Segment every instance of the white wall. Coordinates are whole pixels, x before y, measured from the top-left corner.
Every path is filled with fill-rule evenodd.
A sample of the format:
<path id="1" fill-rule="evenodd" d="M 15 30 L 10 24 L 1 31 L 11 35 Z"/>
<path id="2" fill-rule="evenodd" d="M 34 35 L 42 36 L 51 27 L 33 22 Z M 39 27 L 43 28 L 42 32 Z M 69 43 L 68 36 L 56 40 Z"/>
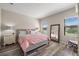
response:
<path id="1" fill-rule="evenodd" d="M 0 9 L 0 43 L 1 41 L 1 7 Z"/>
<path id="2" fill-rule="evenodd" d="M 0 9 L 0 28 L 1 26 L 1 7 Z"/>
<path id="3" fill-rule="evenodd" d="M 0 9 L 0 32 L 1 30 L 1 7 Z"/>
<path id="4" fill-rule="evenodd" d="M 54 15 L 52 15 L 48 17 L 41 19 L 40 22 L 41 23 L 44 21 L 48 21 L 48 26 L 49 24 L 48 30 L 48 34 L 49 36 L 50 26 L 52 24 L 60 24 L 60 38 L 61 42 L 62 42 L 66 43 L 69 39 L 73 39 L 77 40 L 77 38 L 72 37 L 64 36 L 64 19 L 67 17 L 72 16 L 76 16 L 75 8 L 73 8 L 68 10 L 67 10 Z M 41 26 L 42 28 L 42 25 Z M 41 28 L 41 30 L 42 30 L 42 29 Z"/>
<path id="5" fill-rule="evenodd" d="M 14 12 L 12 12 L 5 10 L 2 9 L 1 11 L 2 13 L 1 12 L 2 18 L 2 23 L 8 25 L 6 24 L 10 25 L 14 25 L 15 29 L 23 29 L 34 28 L 38 27 L 39 29 L 39 23 L 37 19 L 23 15 L 18 14 Z"/>

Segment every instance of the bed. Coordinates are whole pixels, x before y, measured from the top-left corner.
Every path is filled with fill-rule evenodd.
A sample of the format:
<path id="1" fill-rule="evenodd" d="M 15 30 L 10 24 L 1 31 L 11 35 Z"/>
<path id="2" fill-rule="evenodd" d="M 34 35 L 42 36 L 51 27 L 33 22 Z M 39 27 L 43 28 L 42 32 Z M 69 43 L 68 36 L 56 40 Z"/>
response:
<path id="1" fill-rule="evenodd" d="M 43 45 L 48 45 L 49 41 L 49 37 L 46 35 L 38 32 L 36 33 L 30 33 L 30 35 L 26 29 L 18 29 L 17 31 L 17 35 L 16 39 L 18 39 L 17 42 L 18 42 L 20 47 L 22 50 L 24 55 L 27 55 L 27 51 L 28 52 L 39 47 Z"/>

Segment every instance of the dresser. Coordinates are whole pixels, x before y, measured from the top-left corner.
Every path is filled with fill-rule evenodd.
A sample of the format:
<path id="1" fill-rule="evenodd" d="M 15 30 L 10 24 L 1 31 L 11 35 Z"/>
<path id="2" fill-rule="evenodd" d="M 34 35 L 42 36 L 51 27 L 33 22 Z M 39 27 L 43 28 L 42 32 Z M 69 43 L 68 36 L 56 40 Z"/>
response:
<path id="1" fill-rule="evenodd" d="M 16 37 L 16 35 L 14 34 L 7 34 L 3 36 L 3 44 L 4 46 L 7 45 L 14 43 L 16 43 L 16 39 L 15 41 Z"/>

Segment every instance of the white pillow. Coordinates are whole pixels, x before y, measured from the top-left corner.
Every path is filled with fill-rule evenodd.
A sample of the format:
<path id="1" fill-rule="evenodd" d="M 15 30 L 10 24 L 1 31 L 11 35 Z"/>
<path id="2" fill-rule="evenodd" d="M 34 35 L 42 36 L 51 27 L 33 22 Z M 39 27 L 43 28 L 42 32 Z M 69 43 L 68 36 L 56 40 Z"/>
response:
<path id="1" fill-rule="evenodd" d="M 28 34 L 26 31 L 20 31 L 19 33 L 19 37 L 20 37 L 24 36 Z"/>
<path id="2" fill-rule="evenodd" d="M 31 31 L 31 34 L 35 34 L 37 32 L 35 31 Z"/>

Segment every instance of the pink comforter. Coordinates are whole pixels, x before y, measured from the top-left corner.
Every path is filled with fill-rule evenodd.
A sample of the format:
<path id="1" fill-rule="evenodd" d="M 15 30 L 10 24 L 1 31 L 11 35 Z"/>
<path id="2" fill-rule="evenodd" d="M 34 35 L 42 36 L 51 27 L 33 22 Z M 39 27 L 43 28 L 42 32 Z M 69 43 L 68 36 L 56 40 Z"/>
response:
<path id="1" fill-rule="evenodd" d="M 31 44 L 35 44 L 43 41 L 48 40 L 48 36 L 40 33 L 41 34 L 29 34 L 20 38 L 19 41 L 20 45 L 24 52 L 25 50 L 26 52 L 26 50 L 30 45 Z"/>

